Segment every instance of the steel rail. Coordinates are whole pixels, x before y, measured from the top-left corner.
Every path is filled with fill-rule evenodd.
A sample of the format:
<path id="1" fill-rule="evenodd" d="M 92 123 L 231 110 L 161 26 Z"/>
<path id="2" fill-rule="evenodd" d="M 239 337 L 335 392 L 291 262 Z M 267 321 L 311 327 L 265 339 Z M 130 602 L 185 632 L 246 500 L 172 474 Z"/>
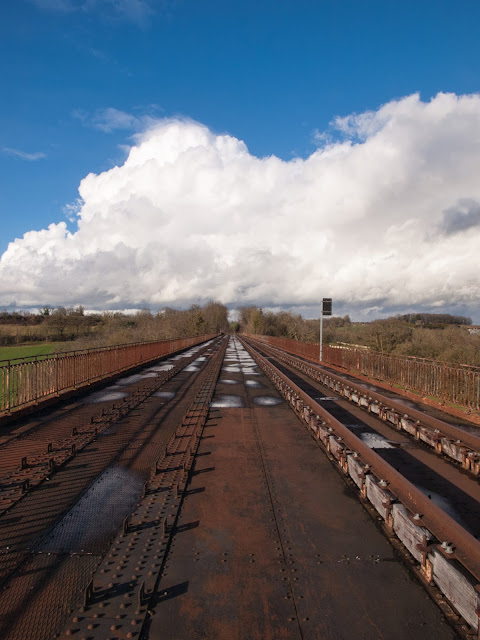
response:
<path id="1" fill-rule="evenodd" d="M 438 430 L 444 435 L 456 440 L 461 440 L 466 445 L 475 451 L 480 452 L 480 436 L 470 433 L 432 416 L 418 409 L 407 407 L 400 402 L 372 390 L 367 390 L 359 384 L 357 384 L 339 375 L 335 374 L 321 366 L 313 363 L 302 360 L 297 361 L 328 377 L 334 381 L 351 389 L 364 396 L 367 396 L 381 405 L 392 409 L 404 417 L 409 417 L 425 426 Z M 255 341 L 272 352 L 282 354 L 286 353 L 280 349 L 259 341 Z M 291 353 L 287 354 L 293 359 L 299 359 Z M 253 338 L 249 338 L 253 343 Z"/>
<path id="2" fill-rule="evenodd" d="M 440 541 L 447 541 L 454 544 L 455 549 L 454 556 L 469 572 L 474 578 L 480 582 L 480 542 L 463 528 L 445 512 L 438 507 L 410 482 L 351 432 L 348 428 L 335 418 L 323 407 L 306 393 L 269 361 L 257 352 L 253 346 L 245 340 L 240 338 L 244 345 L 265 372 L 268 372 L 286 385 L 328 425 L 343 441 L 352 452 L 356 452 L 371 471 L 379 478 L 388 483 L 388 489 L 395 495 L 398 500 L 414 514 L 420 514 L 422 524 Z"/>
<path id="3" fill-rule="evenodd" d="M 367 349 L 363 349 L 325 345 L 323 349 L 323 359 L 325 364 L 345 370 L 354 375 L 362 375 L 375 380 L 378 385 L 396 385 L 404 388 L 406 392 L 432 398 L 431 402 L 435 405 L 439 403 L 452 404 L 449 408 L 454 415 L 462 415 L 467 411 L 479 412 L 480 408 L 480 367 L 449 363 L 410 356 L 398 356 L 391 354 L 374 352 Z M 289 352 L 318 362 L 318 343 L 303 342 L 286 338 L 245 334 L 246 337 L 256 338 L 268 344 L 284 349 Z"/>

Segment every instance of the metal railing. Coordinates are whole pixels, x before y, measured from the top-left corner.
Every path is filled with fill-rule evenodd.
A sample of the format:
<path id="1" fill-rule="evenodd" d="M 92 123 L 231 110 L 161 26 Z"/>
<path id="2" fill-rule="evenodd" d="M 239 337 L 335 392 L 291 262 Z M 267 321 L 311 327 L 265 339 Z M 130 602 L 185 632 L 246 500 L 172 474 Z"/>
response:
<path id="1" fill-rule="evenodd" d="M 180 350 L 185 349 L 213 338 L 217 334 L 211 334 L 173 340 L 127 344 L 101 348 L 81 350 L 0 361 L 0 416 L 9 414 L 15 410 L 84 386 Z"/>
<path id="2" fill-rule="evenodd" d="M 385 382 L 407 390 L 420 393 L 423 397 L 429 397 L 461 407 L 480 411 L 480 368 L 466 365 L 457 365 L 415 357 L 397 356 L 361 349 L 324 345 L 323 350 L 323 362 Z M 305 343 L 284 338 L 257 335 L 252 337 L 297 355 L 318 361 L 319 357 L 319 343 Z"/>

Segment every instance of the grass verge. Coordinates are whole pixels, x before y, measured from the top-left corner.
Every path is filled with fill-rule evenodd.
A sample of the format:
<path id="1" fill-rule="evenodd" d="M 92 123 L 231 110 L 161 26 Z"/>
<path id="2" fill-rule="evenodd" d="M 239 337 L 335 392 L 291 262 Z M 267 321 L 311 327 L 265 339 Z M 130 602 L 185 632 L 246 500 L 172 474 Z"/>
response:
<path id="1" fill-rule="evenodd" d="M 0 363 L 5 360 L 12 360 L 18 358 L 33 358 L 36 356 L 44 356 L 56 352 L 75 349 L 74 342 L 54 342 L 52 343 L 47 343 L 27 345 L 0 347 Z"/>

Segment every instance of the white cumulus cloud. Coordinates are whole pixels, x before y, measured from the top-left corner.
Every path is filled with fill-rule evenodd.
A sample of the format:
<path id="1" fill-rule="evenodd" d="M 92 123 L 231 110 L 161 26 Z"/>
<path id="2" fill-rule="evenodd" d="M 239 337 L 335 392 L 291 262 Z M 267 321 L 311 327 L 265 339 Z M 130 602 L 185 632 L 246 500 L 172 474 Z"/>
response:
<path id="1" fill-rule="evenodd" d="M 416 308 L 467 310 L 474 315 L 480 300 L 480 181 L 477 177 L 480 157 L 480 95 L 439 94 L 427 103 L 415 95 L 391 102 L 372 112 L 336 119 L 333 125 L 343 139 L 337 143 L 329 133 L 324 145 L 307 158 L 284 161 L 274 156 L 261 158 L 251 155 L 243 142 L 229 135 L 218 135 L 199 123 L 177 119 L 159 120 L 138 136 L 123 165 L 97 175 L 89 174 L 80 184 L 81 205 L 75 208 L 78 229 L 71 234 L 62 222 L 40 232 L 32 231 L 11 243 L 0 260 L 0 305 L 81 304 L 93 308 L 161 307 L 166 304 L 187 304 L 211 297 L 232 305 L 254 303 L 269 306 L 296 306 L 307 309 L 323 296 L 331 296 L 345 312 L 373 309 L 379 314 Z"/>

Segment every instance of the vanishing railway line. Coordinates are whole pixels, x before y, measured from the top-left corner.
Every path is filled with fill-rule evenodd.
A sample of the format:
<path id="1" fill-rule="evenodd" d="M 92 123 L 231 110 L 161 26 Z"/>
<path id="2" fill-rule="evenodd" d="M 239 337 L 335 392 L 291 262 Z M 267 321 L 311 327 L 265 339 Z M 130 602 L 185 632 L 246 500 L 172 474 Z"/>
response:
<path id="1" fill-rule="evenodd" d="M 260 342 L 249 340 L 251 350 L 258 363 L 274 382 L 318 440 L 322 442 L 331 457 L 359 488 L 363 499 L 367 500 L 381 516 L 387 531 L 400 539 L 412 556 L 421 562 L 420 575 L 428 585 L 436 584 L 478 632 L 480 563 L 479 524 L 479 490 L 477 482 L 470 482 L 437 459 L 402 450 L 401 455 L 388 455 L 385 451 L 390 443 L 401 444 L 398 438 L 389 442 L 384 434 L 383 421 L 409 433 L 444 458 L 459 463 L 464 471 L 479 479 L 480 438 L 466 430 L 421 413 L 415 409 L 407 409 L 392 400 L 372 391 L 368 392 L 346 380 L 302 359 L 269 347 Z M 325 383 L 325 392 L 334 389 L 350 401 L 376 415 L 376 419 L 363 422 L 360 414 L 337 397 L 323 399 L 329 407 L 321 406 L 313 397 L 322 387 L 308 382 L 308 378 Z M 274 356 L 308 375 L 298 378 L 288 367 L 282 371 L 273 364 Z M 441 493 L 435 495 L 437 506 L 428 492 L 432 482 Z M 261 349 L 271 354 L 268 360 L 260 353 Z M 424 491 L 417 490 L 419 484 Z M 408 478 L 415 481 L 416 487 Z"/>
<path id="2" fill-rule="evenodd" d="M 396 403 L 308 362 L 251 339 L 218 337 L 118 379 L 110 386 L 17 421 L 0 435 L 0 637 L 5 640 L 49 640 L 55 638 L 169 640 L 187 638 L 249 639 L 254 638 L 366 638 L 453 639 L 458 634 L 474 639 L 479 635 L 480 528 L 478 483 L 480 440 L 475 434 Z M 422 594 L 421 581 L 440 609 Z M 410 576 L 403 562 L 411 566 L 418 581 Z M 382 527 L 393 546 L 387 543 L 376 524 Z"/>
<path id="3" fill-rule="evenodd" d="M 400 417 L 407 424 L 415 423 L 414 435 L 403 428 L 400 421 L 380 417 L 379 412 L 371 412 L 360 400 L 367 396 L 367 403 L 370 392 L 354 384 L 351 379 L 345 381 L 343 387 L 335 389 L 322 383 L 320 367 L 307 363 L 302 359 L 262 345 L 259 352 L 269 356 L 272 363 L 313 399 L 319 401 L 324 409 L 343 424 L 387 462 L 409 480 L 476 538 L 480 538 L 480 486 L 478 480 L 478 464 L 461 464 L 469 459 L 465 452 L 466 446 L 460 439 L 466 436 L 464 426 L 454 427 L 435 418 L 433 422 L 435 426 L 428 440 L 416 436 L 421 427 L 417 423 L 418 411 L 414 412 L 414 418 L 405 413 Z M 439 442 L 444 435 L 438 427 L 453 434 L 456 449 L 464 449 L 460 459 L 445 454 L 441 447 L 431 445 Z M 480 450 L 480 437 L 470 433 L 467 438 L 474 454 L 473 460 L 478 461 Z M 388 405 L 391 412 L 391 399 L 376 392 L 377 399 L 382 398 L 384 407 Z M 429 419 L 428 414 L 421 417 L 426 430 Z M 331 384 L 341 378 L 338 374 L 330 378 Z M 408 412 L 409 406 L 402 406 L 403 411 Z"/>

